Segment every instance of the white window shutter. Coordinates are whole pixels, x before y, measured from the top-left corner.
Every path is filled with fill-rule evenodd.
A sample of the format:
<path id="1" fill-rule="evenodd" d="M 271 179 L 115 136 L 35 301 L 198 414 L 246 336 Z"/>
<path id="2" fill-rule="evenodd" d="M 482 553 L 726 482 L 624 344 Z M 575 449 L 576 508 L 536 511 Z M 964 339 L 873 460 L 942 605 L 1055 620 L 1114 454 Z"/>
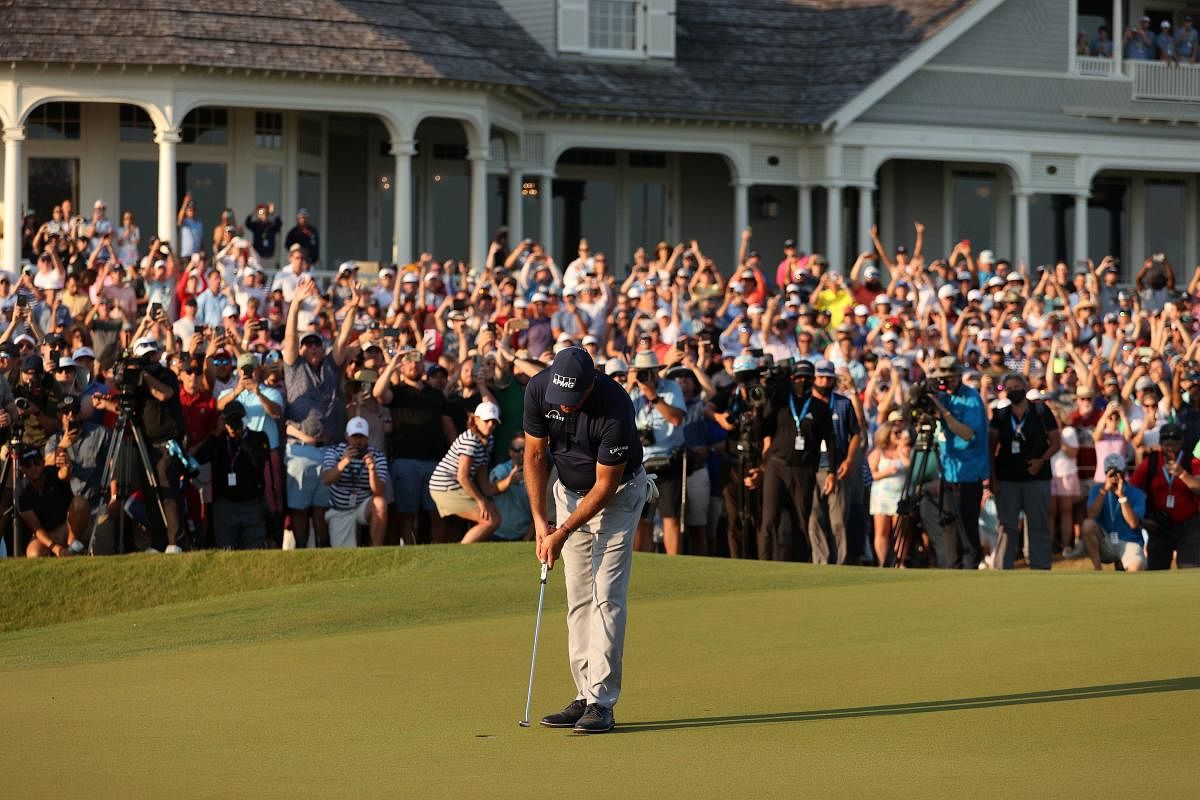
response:
<path id="1" fill-rule="evenodd" d="M 675 45 L 675 22 L 676 4 L 675 0 L 645 0 L 646 22 L 645 44 L 647 56 L 657 58 L 674 58 L 676 50 Z"/>
<path id="2" fill-rule="evenodd" d="M 581 53 L 587 49 L 588 43 L 588 0 L 558 0 L 558 48 L 560 52 Z"/>

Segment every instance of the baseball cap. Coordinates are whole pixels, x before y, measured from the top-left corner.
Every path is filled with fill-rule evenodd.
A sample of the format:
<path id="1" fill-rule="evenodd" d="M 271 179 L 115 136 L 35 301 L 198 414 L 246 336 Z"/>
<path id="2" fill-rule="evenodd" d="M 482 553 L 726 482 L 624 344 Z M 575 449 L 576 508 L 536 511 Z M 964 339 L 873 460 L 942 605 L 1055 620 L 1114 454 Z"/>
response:
<path id="1" fill-rule="evenodd" d="M 552 376 L 544 394 L 546 402 L 556 405 L 576 406 L 594 383 L 595 373 L 595 365 L 590 355 L 582 347 L 566 347 L 556 354 L 548 370 Z"/>
<path id="2" fill-rule="evenodd" d="M 796 240 L 789 238 L 784 240 L 783 245 L 783 249 L 792 248 L 796 248 Z"/>
<path id="3" fill-rule="evenodd" d="M 1175 423 L 1168 423 L 1160 428 L 1160 441 L 1170 440 L 1175 441 L 1181 440 L 1185 437 L 1182 427 Z"/>
<path id="4" fill-rule="evenodd" d="M 885 305 L 890 306 L 891 302 L 890 298 L 885 294 L 881 294 L 876 296 L 873 302 L 873 305 Z"/>
<path id="5" fill-rule="evenodd" d="M 473 413 L 476 418 L 483 420 L 500 420 L 500 411 L 497 405 L 488 401 L 484 401 L 477 405 Z"/>
<path id="6" fill-rule="evenodd" d="M 299 343 L 302 345 L 309 341 L 315 341 L 320 344 L 324 345 L 324 340 L 320 334 L 314 331 L 310 331 L 302 336 Z"/>
<path id="7" fill-rule="evenodd" d="M 815 374 L 815 368 L 812 362 L 805 359 L 802 359 L 796 363 L 793 373 L 793 377 L 813 377 Z"/>
<path id="8" fill-rule="evenodd" d="M 234 400 L 225 406 L 221 413 L 227 420 L 240 419 L 245 417 L 247 412 L 243 404 L 240 401 Z M 349 424 L 347 428 L 349 432 Z"/>
<path id="9" fill-rule="evenodd" d="M 958 281 L 971 281 L 972 279 L 970 272 L 966 271 L 959 271 L 956 277 Z"/>
<path id="10" fill-rule="evenodd" d="M 583 337 L 581 341 L 582 345 L 596 344 L 600 343 L 598 338 L 594 335 L 588 334 Z"/>
<path id="11" fill-rule="evenodd" d="M 876 267 L 867 267 L 863 272 L 864 280 L 867 281 L 880 278 L 881 274 L 880 270 Z"/>
<path id="12" fill-rule="evenodd" d="M 544 303 L 549 301 L 549 297 L 546 293 L 542 292 L 535 292 L 530 299 L 530 302 L 533 303 L 543 302 Z"/>
<path id="13" fill-rule="evenodd" d="M 968 291 L 967 297 L 968 301 L 982 301 L 983 297 L 982 292 L 977 289 L 972 289 Z"/>
<path id="14" fill-rule="evenodd" d="M 1025 281 L 1023 277 L 1020 273 L 1014 272 L 1007 274 L 1006 281 L 1008 283 L 1017 283 Z"/>
<path id="15" fill-rule="evenodd" d="M 1122 473 L 1126 470 L 1127 464 L 1125 459 L 1121 453 L 1111 453 L 1103 460 L 1103 468 L 1105 472 L 1111 469 L 1115 469 Z"/>
<path id="16" fill-rule="evenodd" d="M 20 457 L 21 464 L 29 465 L 42 460 L 43 456 L 42 450 L 35 446 L 27 446 L 21 450 Z"/>
<path id="17" fill-rule="evenodd" d="M 57 368 L 61 370 L 64 369 L 75 369 L 76 365 L 72 357 L 66 356 L 59 357 L 57 364 Z"/>
<path id="18" fill-rule="evenodd" d="M 358 270 L 358 266 L 356 262 L 352 260 L 348 260 L 341 263 L 339 266 L 337 271 L 339 275 L 349 273 Z"/>
<path id="19" fill-rule="evenodd" d="M 857 316 L 865 316 L 869 315 L 870 311 L 867 306 L 860 304 L 855 306 L 853 310 L 853 314 Z"/>
<path id="20" fill-rule="evenodd" d="M 946 299 L 953 298 L 957 292 L 953 286 L 947 284 L 939 288 L 937 292 L 937 297 L 940 299 Z"/>
<path id="21" fill-rule="evenodd" d="M 892 341 L 898 341 L 899 337 L 894 331 L 888 331 L 881 336 L 881 341 L 885 342 Z"/>
<path id="22" fill-rule="evenodd" d="M 605 364 L 605 374 L 611 376 L 615 374 L 628 372 L 628 366 L 624 359 L 619 357 L 615 357 L 608 360 Z"/>
<path id="23" fill-rule="evenodd" d="M 513 306 L 518 309 L 523 308 L 527 308 L 529 304 L 525 298 L 521 297 L 517 297 L 514 301 Z"/>
<path id="24" fill-rule="evenodd" d="M 757 371 L 758 367 L 757 361 L 752 355 L 746 354 L 738 355 L 734 360 L 733 367 L 733 372 L 750 372 Z"/>
<path id="25" fill-rule="evenodd" d="M 402 276 L 401 281 L 403 283 L 419 283 L 419 278 L 417 274 L 413 272 L 407 272 Z"/>
<path id="26" fill-rule="evenodd" d="M 149 353 L 157 351 L 159 346 L 157 341 L 149 337 L 144 337 L 134 342 L 133 347 L 133 355 L 136 357 L 141 357 Z"/>
<path id="27" fill-rule="evenodd" d="M 1136 381 L 1135 388 L 1135 392 L 1140 392 L 1155 386 L 1154 380 L 1147 376 L 1142 376 Z"/>
<path id="28" fill-rule="evenodd" d="M 979 263 L 986 264 L 993 264 L 995 261 L 994 251 L 985 249 L 979 253 L 977 260 Z"/>
<path id="29" fill-rule="evenodd" d="M 823 360 L 815 366 L 815 375 L 825 377 L 834 377 L 836 373 L 833 363 L 827 360 Z"/>
<path id="30" fill-rule="evenodd" d="M 382 267 L 378 272 L 379 277 L 391 276 L 395 276 L 395 270 L 390 267 Z"/>

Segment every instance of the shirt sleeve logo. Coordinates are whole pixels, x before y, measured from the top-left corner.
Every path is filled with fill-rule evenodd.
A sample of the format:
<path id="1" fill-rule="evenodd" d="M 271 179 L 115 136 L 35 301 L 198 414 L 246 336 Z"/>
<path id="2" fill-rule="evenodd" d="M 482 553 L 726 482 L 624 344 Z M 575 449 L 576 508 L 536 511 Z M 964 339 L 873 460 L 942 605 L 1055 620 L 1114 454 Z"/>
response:
<path id="1" fill-rule="evenodd" d="M 610 448 L 610 454 L 616 456 L 623 455 L 629 448 L 628 444 L 625 446 L 621 446 Z"/>
<path id="2" fill-rule="evenodd" d="M 577 379 L 574 377 L 563 376 L 556 373 L 552 375 L 552 383 L 555 385 L 568 390 L 575 388 Z"/>

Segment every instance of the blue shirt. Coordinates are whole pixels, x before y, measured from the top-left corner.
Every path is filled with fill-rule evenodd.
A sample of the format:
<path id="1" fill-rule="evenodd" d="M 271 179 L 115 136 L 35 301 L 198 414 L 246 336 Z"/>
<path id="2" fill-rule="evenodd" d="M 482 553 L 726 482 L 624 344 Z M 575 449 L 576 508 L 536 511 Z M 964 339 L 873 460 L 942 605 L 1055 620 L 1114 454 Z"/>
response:
<path id="1" fill-rule="evenodd" d="M 939 427 L 939 451 L 944 479 L 954 483 L 964 483 L 984 480 L 990 476 L 990 461 L 988 443 L 989 435 L 987 418 L 982 400 L 978 392 L 964 385 L 959 387 L 955 392 L 941 395 L 939 399 L 952 417 L 970 428 L 975 434 L 969 441 L 954 435 L 944 424 Z"/>
<path id="2" fill-rule="evenodd" d="M 180 235 L 178 253 L 181 258 L 189 258 L 194 253 L 203 249 L 203 224 L 197 219 L 189 219 L 185 217 L 180 226 Z"/>
<path id="3" fill-rule="evenodd" d="M 493 499 L 501 518 L 501 525 L 494 534 L 496 538 L 512 541 L 523 539 L 532 523 L 531 509 L 524 481 L 512 483 L 508 489 L 495 495 Z M 514 470 L 514 463 L 510 460 L 496 466 L 491 470 L 490 477 L 494 484 L 507 477 Z"/>
<path id="4" fill-rule="evenodd" d="M 196 324 L 217 328 L 222 326 L 224 309 L 229 305 L 229 300 L 224 294 L 214 294 L 206 288 L 197 298 Z"/>
<path id="5" fill-rule="evenodd" d="M 672 425 L 642 394 L 636 386 L 629 393 L 635 412 L 635 420 L 639 431 L 649 428 L 654 434 L 654 444 L 643 446 L 643 459 L 668 456 L 684 444 L 684 425 Z M 685 411 L 686 405 L 681 389 L 675 381 L 659 379 L 657 386 L 657 394 L 666 404 Z"/>
<path id="6" fill-rule="evenodd" d="M 846 457 L 850 438 L 860 431 L 852 403 L 847 397 L 834 391 L 829 402 L 837 450 L 837 463 L 840 464 Z M 825 450 L 822 442 L 819 469 L 829 469 L 829 455 Z"/>
<path id="7" fill-rule="evenodd" d="M 236 400 L 242 404 L 246 410 L 245 425 L 247 429 L 265 433 L 267 437 L 270 448 L 275 450 L 279 445 L 279 427 L 273 418 L 268 415 L 258 395 L 245 389 L 238 393 Z M 260 384 L 260 390 L 267 399 L 283 408 L 284 400 L 282 392 L 278 389 Z M 234 389 L 229 389 L 220 394 L 220 398 L 238 390 Z"/>
<path id="8" fill-rule="evenodd" d="M 1096 521 L 1100 528 L 1107 534 L 1116 534 L 1120 541 L 1143 544 L 1143 539 L 1140 528 L 1135 529 L 1128 525 L 1120 508 L 1119 500 L 1111 493 L 1105 497 L 1101 512 Z M 1141 489 L 1126 482 L 1124 490 L 1129 504 L 1140 523 L 1145 513 L 1146 495 Z M 1088 500 L 1089 507 L 1096 499 L 1101 488 L 1101 484 L 1094 484 L 1090 490 Z"/>

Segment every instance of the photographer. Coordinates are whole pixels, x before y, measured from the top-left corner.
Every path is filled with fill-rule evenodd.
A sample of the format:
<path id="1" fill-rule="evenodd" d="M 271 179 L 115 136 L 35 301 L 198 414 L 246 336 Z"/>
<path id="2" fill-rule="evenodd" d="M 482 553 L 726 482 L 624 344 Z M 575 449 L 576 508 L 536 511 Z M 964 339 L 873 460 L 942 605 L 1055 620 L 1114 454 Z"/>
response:
<path id="1" fill-rule="evenodd" d="M 669 555 L 680 555 L 682 544 L 680 514 L 681 509 L 684 402 L 681 389 L 675 381 L 659 378 L 660 363 L 652 351 L 643 351 L 636 354 L 629 373 L 629 395 L 633 403 L 636 425 L 643 452 L 643 464 L 647 473 L 656 474 L 659 493 L 657 508 L 663 519 L 663 545 Z M 653 551 L 653 512 L 647 519 L 644 515 L 638 526 L 635 549 L 639 551 Z"/>
<path id="2" fill-rule="evenodd" d="M 269 444 L 265 434 L 247 429 L 245 424 L 246 410 L 238 401 L 226 403 L 221 413 L 223 424 L 217 434 L 207 439 L 194 454 L 198 462 L 212 464 L 212 524 L 215 544 L 218 549 L 263 549 L 267 540 L 263 501 L 265 467 L 269 458 Z"/>
<path id="3" fill-rule="evenodd" d="M 61 434 L 54 434 L 47 440 L 44 451 L 47 466 L 60 471 L 66 469 L 66 478 L 74 495 L 85 499 L 90 509 L 99 506 L 102 495 L 101 479 L 105 457 L 110 441 L 110 435 L 106 428 L 83 419 L 79 397 L 75 395 L 65 395 L 58 404 L 62 430 Z"/>
<path id="4" fill-rule="evenodd" d="M 830 563 L 830 555 L 836 553 L 836 564 L 859 564 L 863 542 L 848 535 L 848 511 L 861 516 L 862 506 L 852 508 L 848 500 L 851 495 L 850 480 L 858 480 L 858 475 L 849 475 L 860 450 L 862 436 L 857 414 L 849 397 L 834 391 L 836 373 L 833 363 L 823 360 L 816 366 L 813 387 L 813 397 L 829 405 L 837 446 L 836 452 L 828 451 L 822 442 L 816 481 L 816 487 L 824 487 L 831 475 L 834 479 L 833 491 L 814 492 L 812 516 L 807 521 L 808 534 L 813 553 L 813 563 Z M 860 523 L 853 526 L 852 530 L 862 530 L 864 526 Z M 834 471 L 833 463 L 841 464 Z M 831 542 L 836 549 L 831 553 Z"/>
<path id="5" fill-rule="evenodd" d="M 1200 497 L 1200 460 L 1183 451 L 1183 429 L 1172 422 L 1160 430 L 1160 449 L 1152 452 L 1134 471 L 1129 483 L 1145 491 L 1147 496 L 1146 511 L 1142 522 L 1149 536 L 1146 548 L 1149 570 L 1169 569 L 1173 558 L 1178 569 L 1200 567 Z"/>
<path id="6" fill-rule="evenodd" d="M 69 465 L 60 467 L 56 470 L 47 467 L 41 448 L 28 447 L 20 453 L 19 462 L 21 479 L 18 489 L 16 508 L 23 522 L 33 535 L 26 549 L 26 557 L 33 558 L 54 556 L 63 557 L 81 553 L 86 549 L 82 540 L 88 527 L 91 513 L 84 498 L 74 496 L 68 481 L 70 474 Z"/>
<path id="7" fill-rule="evenodd" d="M 51 433 L 58 431 L 57 404 L 60 397 L 56 381 L 50 376 L 43 372 L 43 360 L 39 355 L 25 355 L 21 362 L 20 380 L 13 388 L 15 409 L 22 422 L 23 434 L 22 443 L 30 446 L 43 447 Z"/>
<path id="8" fill-rule="evenodd" d="M 247 216 L 245 223 L 245 229 L 251 232 L 254 249 L 265 262 L 274 262 L 278 238 L 282 229 L 282 222 L 275 209 L 275 203 L 270 203 L 257 205 L 254 215 Z"/>
<path id="9" fill-rule="evenodd" d="M 772 395 L 764 417 L 763 442 L 764 451 L 762 520 L 758 543 L 758 555 L 761 560 L 797 560 L 797 544 L 784 537 L 780 522 L 783 510 L 789 507 L 793 512 L 793 519 L 798 520 L 797 533 L 803 530 L 804 521 L 810 519 L 822 451 L 832 454 L 825 479 L 819 489 L 827 498 L 834 490 L 836 473 L 842 465 L 829 405 L 812 394 L 815 370 L 811 361 L 799 361 L 792 374 L 790 392 Z"/>
<path id="10" fill-rule="evenodd" d="M 705 410 L 705 415 L 727 433 L 720 475 L 722 497 L 726 512 L 728 545 L 731 558 L 752 558 L 760 524 L 759 515 L 761 504 L 756 493 L 761 478 L 763 411 L 766 400 L 764 388 L 759 384 L 759 372 L 756 360 L 751 355 L 743 355 L 729 359 L 732 382 L 719 391 Z"/>
<path id="11" fill-rule="evenodd" d="M 346 424 L 346 441 L 326 449 L 323 457 L 321 481 L 329 488 L 330 506 L 325 513 L 331 547 L 357 547 L 357 525 L 364 524 L 369 525 L 372 546 L 383 546 L 385 537 L 387 517 L 386 485 L 389 479 L 385 454 L 368 445 L 369 424 L 363 417 L 354 417 Z"/>
<path id="12" fill-rule="evenodd" d="M 166 519 L 167 553 L 182 553 L 182 549 L 177 543 L 180 524 L 177 499 L 182 476 L 182 465 L 166 450 L 169 442 L 183 439 L 185 431 L 178 378 L 171 371 L 158 363 L 159 345 L 153 338 L 143 337 L 133 342 L 132 357 L 119 362 L 114 368 L 114 382 L 119 396 L 93 396 L 93 405 L 104 411 L 119 413 L 122 405 L 130 410 L 134 425 L 139 425 L 144 435 L 152 464 L 147 466 L 154 470 Z M 140 487 L 146 496 L 150 496 L 150 487 L 144 484 Z M 143 480 L 141 470 L 135 473 Z"/>
<path id="13" fill-rule="evenodd" d="M 981 396 L 976 390 L 963 384 L 959 363 L 952 355 L 940 358 L 930 376 L 938 391 L 930 396 L 942 427 L 937 437 L 942 478 L 946 488 L 944 513 L 958 516 L 958 534 L 943 532 L 946 567 L 953 569 L 976 569 L 983 556 L 979 530 L 979 520 L 984 491 L 990 475 L 990 460 L 987 416 Z"/>
<path id="14" fill-rule="evenodd" d="M 1112 454 L 1105 458 L 1102 466 L 1105 472 L 1105 482 L 1092 485 L 1088 498 L 1087 517 L 1081 525 L 1081 534 L 1088 555 L 1097 571 L 1102 570 L 1102 563 L 1120 563 L 1126 571 L 1141 571 L 1146 569 L 1147 563 L 1141 531 L 1141 521 L 1146 512 L 1146 494 L 1136 486 L 1127 484 L 1125 477 L 1126 462 L 1121 454 Z"/>

